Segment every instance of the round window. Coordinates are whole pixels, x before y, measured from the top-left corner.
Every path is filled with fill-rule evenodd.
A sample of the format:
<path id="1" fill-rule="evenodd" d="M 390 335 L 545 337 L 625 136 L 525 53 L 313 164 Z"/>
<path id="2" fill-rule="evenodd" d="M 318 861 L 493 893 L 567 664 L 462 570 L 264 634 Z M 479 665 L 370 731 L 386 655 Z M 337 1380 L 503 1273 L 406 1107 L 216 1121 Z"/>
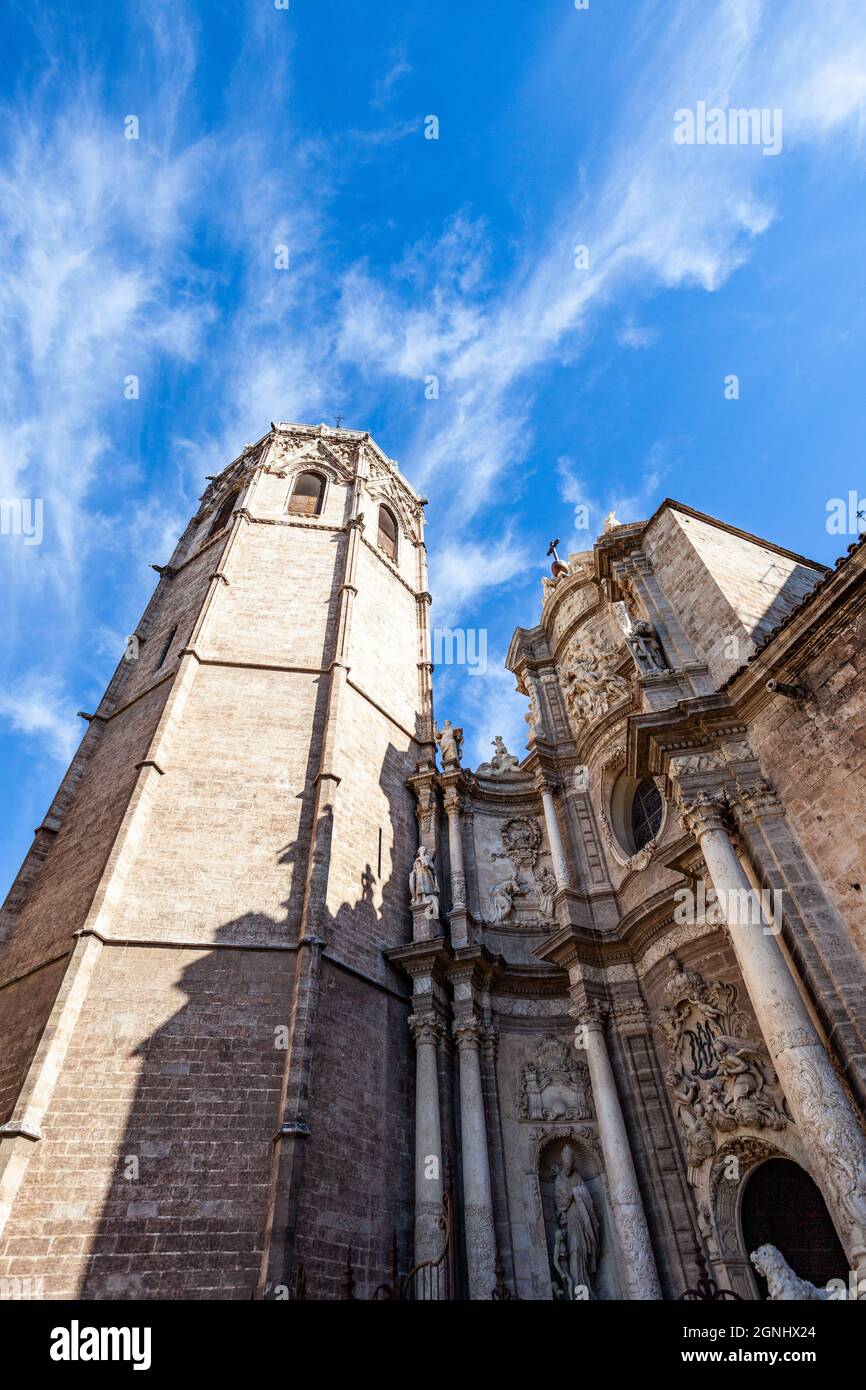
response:
<path id="1" fill-rule="evenodd" d="M 661 824 L 663 811 L 662 798 L 655 783 L 651 777 L 644 777 L 634 791 L 631 806 L 630 823 L 631 839 L 634 850 L 638 851 L 655 838 Z"/>
<path id="2" fill-rule="evenodd" d="M 664 801 L 652 777 L 635 778 L 623 772 L 616 779 L 610 791 L 609 803 L 611 828 L 614 835 L 615 853 L 625 862 L 642 850 L 657 837 L 664 819 Z"/>

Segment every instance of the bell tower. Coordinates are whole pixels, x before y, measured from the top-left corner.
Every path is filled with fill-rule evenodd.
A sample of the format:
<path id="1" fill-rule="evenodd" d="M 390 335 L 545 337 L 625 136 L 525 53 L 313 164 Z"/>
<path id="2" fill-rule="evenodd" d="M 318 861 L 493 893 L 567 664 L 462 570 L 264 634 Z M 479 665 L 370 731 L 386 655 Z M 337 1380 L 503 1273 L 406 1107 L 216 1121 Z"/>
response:
<path id="1" fill-rule="evenodd" d="M 292 1280 L 320 1298 L 338 1297 L 349 1257 L 372 1278 L 387 1257 L 392 1229 L 409 1256 L 412 1174 L 406 989 L 383 952 L 411 939 L 406 883 L 418 841 L 414 802 L 405 780 L 433 757 L 423 500 L 366 432 L 278 423 L 212 480 L 160 580 L 44 821 L 0 916 L 0 1029 L 5 1043 L 0 1095 L 0 1252 L 11 1276 L 44 1278 L 46 1297 L 279 1297 Z"/>

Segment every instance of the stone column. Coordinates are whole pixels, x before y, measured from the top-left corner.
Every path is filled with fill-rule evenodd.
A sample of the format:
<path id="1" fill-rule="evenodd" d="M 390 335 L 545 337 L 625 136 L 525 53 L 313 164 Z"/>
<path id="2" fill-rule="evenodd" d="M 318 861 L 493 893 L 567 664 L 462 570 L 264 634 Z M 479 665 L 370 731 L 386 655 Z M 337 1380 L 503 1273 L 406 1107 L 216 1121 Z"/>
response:
<path id="1" fill-rule="evenodd" d="M 463 857 L 460 797 L 456 788 L 449 788 L 444 799 L 445 808 L 448 819 L 449 852 L 450 856 L 452 909 L 456 910 L 464 908 L 466 901 L 465 876 Z"/>
<path id="2" fill-rule="evenodd" d="M 470 1300 L 490 1300 L 496 1283 L 496 1241 L 480 1060 L 481 1025 L 475 1017 L 455 1021 L 453 1030 L 459 1053 L 460 1101 L 465 1236 Z"/>
<path id="3" fill-rule="evenodd" d="M 438 1041 L 441 1035 L 441 1026 L 433 1010 L 410 1016 L 409 1023 L 416 1050 L 415 1154 L 415 1264 L 437 1258 L 442 1249 L 443 1234 L 440 1222 L 444 1186 L 438 1069 Z"/>
<path id="4" fill-rule="evenodd" d="M 680 796 L 680 820 L 698 841 L 722 910 L 746 989 L 811 1165 L 854 1270 L 866 1269 L 866 1140 L 845 1091 L 826 1052 L 771 926 L 751 923 L 752 889 L 729 835 L 726 822 L 727 801 L 722 790 Z M 744 913 L 736 909 L 739 904 L 748 905 Z"/>
<path id="5" fill-rule="evenodd" d="M 556 881 L 559 889 L 571 887 L 571 882 L 554 799 L 554 785 L 543 778 L 538 785 L 542 801 L 545 822 Z"/>
<path id="6" fill-rule="evenodd" d="M 661 1300 L 662 1294 L 643 1204 L 639 1189 L 627 1132 L 604 1035 L 604 1012 L 598 1005 L 591 1005 L 577 1016 L 576 1045 L 586 1050 L 606 1177 L 613 1225 L 621 1256 L 621 1267 L 627 1298 L 631 1300 Z"/>

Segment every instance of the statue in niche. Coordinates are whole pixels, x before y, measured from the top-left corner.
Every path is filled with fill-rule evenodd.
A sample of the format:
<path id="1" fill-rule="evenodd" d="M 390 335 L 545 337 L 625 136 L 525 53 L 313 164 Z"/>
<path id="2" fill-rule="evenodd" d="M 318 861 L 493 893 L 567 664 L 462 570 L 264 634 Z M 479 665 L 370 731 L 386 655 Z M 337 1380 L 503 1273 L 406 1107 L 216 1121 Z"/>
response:
<path id="1" fill-rule="evenodd" d="M 662 673 L 669 669 L 663 655 L 656 630 L 648 621 L 633 616 L 624 602 L 618 601 L 613 604 L 613 608 L 638 672 L 640 676 Z"/>
<path id="2" fill-rule="evenodd" d="M 490 762 L 483 763 L 476 769 L 478 775 L 495 775 L 519 769 L 519 759 L 508 751 L 502 736 L 496 735 L 492 741 L 494 749 L 494 755 Z"/>
<path id="3" fill-rule="evenodd" d="M 418 849 L 409 878 L 409 883 L 412 906 L 425 904 L 427 909 L 426 915 L 432 919 L 439 919 L 439 890 L 433 858 L 422 843 Z"/>
<path id="4" fill-rule="evenodd" d="M 558 1253 L 560 1264 L 566 1263 L 568 1298 L 592 1298 L 592 1281 L 596 1270 L 599 1246 L 599 1223 L 590 1191 L 576 1168 L 576 1157 L 572 1145 L 567 1143 L 564 1147 L 554 1180 L 554 1202 L 557 1224 L 564 1237 L 555 1243 L 554 1260 Z"/>
<path id="5" fill-rule="evenodd" d="M 437 743 L 444 768 L 455 766 L 459 767 L 463 742 L 463 728 L 454 728 L 450 720 L 446 719 L 441 730 L 436 729 L 434 724 L 434 736 Z"/>
<path id="6" fill-rule="evenodd" d="M 535 876 L 542 917 L 548 920 L 552 919 L 554 912 L 554 896 L 557 890 L 557 881 L 549 868 L 543 866 Z"/>

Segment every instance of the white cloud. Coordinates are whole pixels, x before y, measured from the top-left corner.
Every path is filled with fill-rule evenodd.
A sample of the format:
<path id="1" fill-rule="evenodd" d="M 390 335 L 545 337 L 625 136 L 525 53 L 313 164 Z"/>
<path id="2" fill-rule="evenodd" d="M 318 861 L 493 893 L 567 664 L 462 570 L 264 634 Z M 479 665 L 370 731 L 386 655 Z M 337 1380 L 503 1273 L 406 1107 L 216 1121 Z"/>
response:
<path id="1" fill-rule="evenodd" d="M 458 624 L 473 627 L 472 604 L 492 587 L 501 590 L 510 580 L 524 575 L 531 562 L 527 548 L 508 531 L 498 540 L 486 540 L 483 546 L 475 543 L 450 540 L 439 546 L 436 552 L 436 582 L 434 600 L 431 610 L 431 620 L 434 626 L 444 627 Z"/>
<path id="2" fill-rule="evenodd" d="M 636 323 L 633 318 L 628 317 L 623 323 L 617 333 L 616 341 L 622 346 L 638 350 L 651 347 L 659 340 L 660 334 L 659 330 L 648 326 L 642 326 Z"/>
<path id="3" fill-rule="evenodd" d="M 0 717 L 13 731 L 35 739 L 52 757 L 65 764 L 69 761 L 82 736 L 83 727 L 70 708 L 70 698 L 56 680 L 37 673 L 26 676 L 10 687 L 0 689 Z"/>
<path id="4" fill-rule="evenodd" d="M 670 5 L 662 22 L 657 5 L 645 6 L 635 15 L 634 68 L 627 73 L 631 94 L 614 117 L 604 172 L 593 188 L 582 176 L 552 223 L 547 246 L 529 245 L 504 290 L 488 302 L 456 286 L 445 265 L 420 311 L 397 284 L 373 280 L 365 269 L 356 269 L 345 282 L 340 346 L 343 354 L 362 351 L 370 369 L 401 378 L 436 371 L 445 385 L 436 409 L 424 413 L 407 456 L 411 472 L 428 488 L 448 492 L 451 479 L 464 523 L 488 501 L 496 481 L 523 462 L 531 441 L 527 426 L 533 393 L 532 373 L 565 355 L 572 361 L 593 313 L 616 302 L 625 308 L 624 346 L 648 346 L 650 330 L 629 326 L 629 302 L 656 289 L 695 286 L 714 292 L 748 259 L 752 240 L 766 231 L 775 219 L 771 165 L 756 148 L 679 147 L 673 141 L 674 111 L 700 97 L 710 104 L 783 107 L 786 149 L 846 126 L 862 130 L 866 41 L 861 0 L 841 0 L 825 25 L 825 8 L 805 0 L 765 5 L 759 0 Z M 590 247 L 590 269 L 574 269 L 573 248 L 580 243 Z M 571 42 L 564 27 L 557 38 Z"/>

